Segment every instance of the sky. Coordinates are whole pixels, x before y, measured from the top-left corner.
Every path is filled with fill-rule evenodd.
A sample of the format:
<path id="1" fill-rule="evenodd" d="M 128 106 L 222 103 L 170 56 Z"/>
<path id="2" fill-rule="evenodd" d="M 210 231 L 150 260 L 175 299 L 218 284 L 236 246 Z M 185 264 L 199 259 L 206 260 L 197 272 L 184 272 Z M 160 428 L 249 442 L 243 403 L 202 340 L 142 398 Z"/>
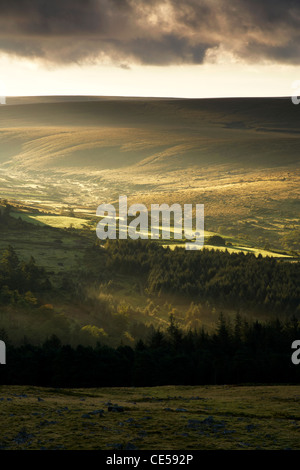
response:
<path id="1" fill-rule="evenodd" d="M 191 98 L 238 96 L 289 96 L 299 94 L 300 72 L 300 0 L 51 0 L 1 0 L 0 29 L 0 96 L 71 95 L 185 97 Z"/>

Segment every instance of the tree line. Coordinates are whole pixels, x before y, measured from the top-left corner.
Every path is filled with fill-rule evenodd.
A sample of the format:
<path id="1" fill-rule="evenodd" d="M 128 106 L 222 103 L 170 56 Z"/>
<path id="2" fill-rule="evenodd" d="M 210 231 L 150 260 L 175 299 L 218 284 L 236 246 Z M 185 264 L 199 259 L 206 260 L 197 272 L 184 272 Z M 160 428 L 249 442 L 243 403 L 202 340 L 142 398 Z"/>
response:
<path id="1" fill-rule="evenodd" d="M 88 387 L 186 385 L 258 383 L 265 384 L 298 383 L 300 376 L 300 366 L 294 365 L 291 360 L 292 351 L 291 345 L 294 340 L 300 338 L 300 323 L 294 316 L 284 322 L 278 319 L 262 323 L 257 321 L 250 323 L 237 315 L 234 322 L 230 323 L 221 314 L 216 332 L 209 334 L 202 330 L 194 331 L 185 331 L 179 328 L 171 314 L 168 327 L 164 332 L 156 328 L 146 341 L 138 340 L 134 347 L 121 345 L 115 349 L 98 343 L 96 347 L 91 347 L 63 345 L 57 337 L 53 336 L 38 347 L 25 343 L 17 348 L 11 345 L 4 332 L 1 333 L 7 344 L 7 365 L 0 368 L 0 384 L 23 384 L 53 387 Z"/>
<path id="2" fill-rule="evenodd" d="M 106 245 L 108 254 L 106 265 L 111 268 L 129 274 L 135 274 L 145 281 L 146 289 L 149 294 L 157 294 L 165 292 L 187 296 L 198 302 L 208 301 L 217 307 L 239 309 L 249 312 L 279 314 L 300 314 L 300 286 L 299 282 L 300 264 L 297 260 L 292 262 L 269 257 L 256 256 L 252 253 L 231 253 L 224 251 L 203 249 L 198 251 L 188 252 L 181 248 L 166 249 L 152 242 L 144 241 L 135 241 L 109 240 Z"/>

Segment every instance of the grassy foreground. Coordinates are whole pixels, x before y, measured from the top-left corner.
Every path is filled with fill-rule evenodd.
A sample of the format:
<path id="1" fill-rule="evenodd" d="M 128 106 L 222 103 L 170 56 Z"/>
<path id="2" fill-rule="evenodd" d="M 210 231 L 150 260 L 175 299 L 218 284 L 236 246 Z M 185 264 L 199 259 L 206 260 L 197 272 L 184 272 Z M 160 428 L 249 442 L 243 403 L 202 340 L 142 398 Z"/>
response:
<path id="1" fill-rule="evenodd" d="M 0 448 L 9 450 L 20 449 L 42 450 L 47 449 L 84 450 L 211 450 L 300 449 L 300 386 L 224 386 L 173 386 L 146 388 L 51 389 L 26 386 L 0 386 Z"/>

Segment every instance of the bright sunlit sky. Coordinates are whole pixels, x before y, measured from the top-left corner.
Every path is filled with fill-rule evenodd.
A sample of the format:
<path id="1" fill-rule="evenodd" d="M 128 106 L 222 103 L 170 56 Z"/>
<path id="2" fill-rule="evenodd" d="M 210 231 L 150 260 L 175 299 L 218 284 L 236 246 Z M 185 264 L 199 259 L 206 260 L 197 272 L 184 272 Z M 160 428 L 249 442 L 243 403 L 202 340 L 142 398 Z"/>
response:
<path id="1" fill-rule="evenodd" d="M 300 7 L 295 0 L 190 0 L 183 2 L 177 0 L 56 0 L 48 1 L 40 0 L 11 2 L 3 0 L 1 7 L 0 30 L 0 96 L 69 95 L 140 96 L 175 97 L 288 96 L 296 94 L 292 84 L 300 79 Z"/>
<path id="2" fill-rule="evenodd" d="M 56 95 L 90 95 L 125 96 L 187 97 L 191 98 L 233 96 L 291 96 L 294 92 L 291 84 L 300 77 L 300 67 L 274 65 L 254 66 L 256 65 L 230 64 L 174 65 L 165 67 L 157 66 L 134 65 L 129 69 L 125 69 L 111 65 L 71 65 L 64 67 L 46 68 L 40 62 L 2 57 L 0 61 L 0 95 L 13 96 Z"/>

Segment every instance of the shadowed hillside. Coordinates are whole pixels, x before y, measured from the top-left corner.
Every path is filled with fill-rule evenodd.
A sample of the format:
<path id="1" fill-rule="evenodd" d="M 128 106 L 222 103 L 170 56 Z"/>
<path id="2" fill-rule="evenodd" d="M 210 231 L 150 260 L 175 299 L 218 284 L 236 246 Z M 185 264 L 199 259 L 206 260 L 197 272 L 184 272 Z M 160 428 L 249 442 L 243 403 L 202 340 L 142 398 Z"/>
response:
<path id="1" fill-rule="evenodd" d="M 51 168 L 60 170 L 80 167 L 81 172 L 92 169 L 116 168 L 138 164 L 144 166 L 151 165 L 160 166 L 167 170 L 193 165 L 224 164 L 237 164 L 247 167 L 267 167 L 292 165 L 298 163 L 298 152 L 300 113 L 289 99 L 215 99 L 197 100 L 175 99 L 133 99 L 61 98 L 61 102 L 54 98 L 24 99 L 8 99 L 8 105 L 0 107 L 0 117 L 1 131 L 0 140 L 2 148 L 1 163 L 10 161 L 16 168 L 29 169 Z"/>

